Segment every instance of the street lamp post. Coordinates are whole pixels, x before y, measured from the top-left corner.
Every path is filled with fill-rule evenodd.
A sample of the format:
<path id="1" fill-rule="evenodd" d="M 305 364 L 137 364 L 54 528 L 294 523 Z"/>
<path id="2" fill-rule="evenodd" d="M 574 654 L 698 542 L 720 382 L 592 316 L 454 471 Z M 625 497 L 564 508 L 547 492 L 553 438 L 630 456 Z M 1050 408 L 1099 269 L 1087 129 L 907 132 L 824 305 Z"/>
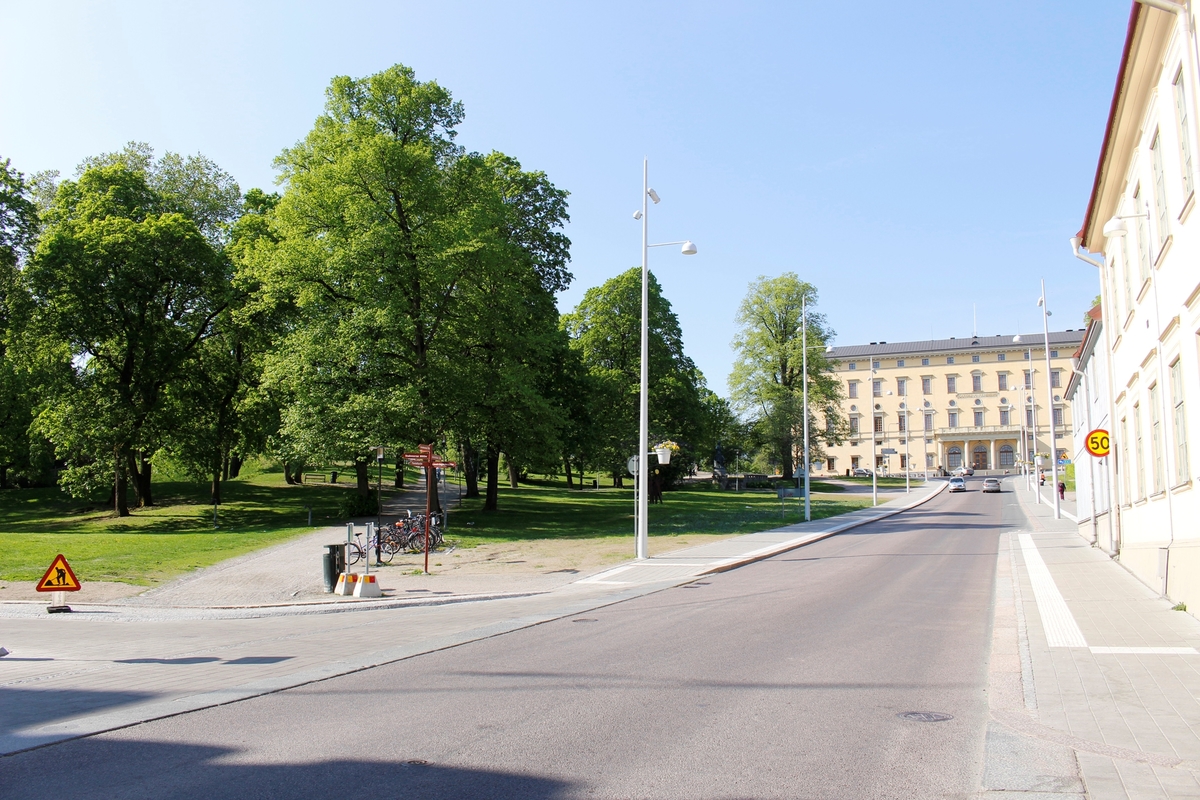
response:
<path id="1" fill-rule="evenodd" d="M 1054 499 L 1055 519 L 1061 519 L 1060 497 L 1058 490 L 1059 477 L 1057 460 L 1056 429 L 1054 413 L 1053 387 L 1051 377 L 1051 363 L 1048 333 L 1048 319 L 1051 313 L 1047 308 L 1044 279 L 1041 282 L 1041 296 L 1037 304 L 1042 310 L 1046 366 L 1047 370 L 1047 378 L 1046 387 L 1048 402 L 1050 453 L 1052 469 L 1052 491 Z"/>
<path id="2" fill-rule="evenodd" d="M 803 457 L 804 479 L 804 502 L 805 522 L 811 521 L 810 491 L 810 461 L 808 396 L 807 353 L 807 331 L 806 296 L 802 296 L 802 374 L 803 410 L 803 421 L 804 431 L 803 438 L 804 452 Z"/>
<path id="3" fill-rule="evenodd" d="M 635 519 L 635 557 L 639 559 L 648 558 L 648 498 L 647 485 L 649 477 L 648 386 L 648 248 L 679 244 L 683 255 L 695 255 L 698 248 L 690 241 L 683 241 L 648 244 L 648 198 L 655 204 L 660 203 L 660 197 L 648 183 L 648 159 L 644 159 L 643 174 L 642 208 L 634 213 L 634 218 L 642 221 L 641 308 L 641 321 L 639 426 L 638 473 L 635 477 L 636 508 Z"/>
<path id="4" fill-rule="evenodd" d="M 1026 361 L 1029 363 L 1028 378 L 1022 391 L 1025 408 L 1021 409 L 1029 418 L 1032 424 L 1029 433 L 1033 443 L 1033 453 L 1030 453 L 1029 441 L 1023 429 L 1029 426 L 1023 423 L 1022 437 L 1026 456 L 1026 476 L 1027 490 L 1032 486 L 1035 491 L 1035 498 L 1036 504 L 1041 504 L 1041 498 L 1038 475 L 1032 475 L 1031 467 L 1040 467 L 1036 456 L 1037 444 L 1037 421 L 1036 404 L 1034 400 L 1034 374 L 1031 345 L 1027 345 Z M 1017 334 L 1013 338 L 1013 343 L 1022 343 L 1021 335 Z M 1053 407 L 1051 406 L 1051 422 L 1053 418 Z M 1047 348 L 1047 361 L 1049 352 Z M 1049 385 L 1049 375 L 1047 381 Z"/>
<path id="5" fill-rule="evenodd" d="M 905 407 L 902 411 L 904 416 L 905 454 L 905 465 L 906 493 L 911 493 L 910 485 L 911 463 L 909 447 L 909 440 L 911 436 L 909 421 L 909 413 L 906 400 Z"/>

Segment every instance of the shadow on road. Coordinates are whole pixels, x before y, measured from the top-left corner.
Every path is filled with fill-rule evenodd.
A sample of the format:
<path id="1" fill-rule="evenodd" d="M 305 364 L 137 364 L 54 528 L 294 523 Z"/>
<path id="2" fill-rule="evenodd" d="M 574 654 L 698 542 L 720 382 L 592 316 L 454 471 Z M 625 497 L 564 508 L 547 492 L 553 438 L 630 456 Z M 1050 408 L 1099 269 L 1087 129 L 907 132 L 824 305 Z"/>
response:
<path id="1" fill-rule="evenodd" d="M 34 797 L 44 792 L 51 776 L 55 795 L 73 797 L 134 798 L 219 799 L 277 798 L 326 800 L 348 796 L 368 798 L 521 798 L 525 800 L 547 800 L 579 794 L 574 784 L 553 778 L 516 773 L 463 768 L 422 762 L 420 737 L 414 733 L 410 746 L 398 743 L 397 750 L 412 750 L 392 761 L 339 759 L 305 763 L 238 763 L 247 758 L 238 748 L 170 743 L 89 738 L 0 759 L 0 780 L 8 797 Z"/>

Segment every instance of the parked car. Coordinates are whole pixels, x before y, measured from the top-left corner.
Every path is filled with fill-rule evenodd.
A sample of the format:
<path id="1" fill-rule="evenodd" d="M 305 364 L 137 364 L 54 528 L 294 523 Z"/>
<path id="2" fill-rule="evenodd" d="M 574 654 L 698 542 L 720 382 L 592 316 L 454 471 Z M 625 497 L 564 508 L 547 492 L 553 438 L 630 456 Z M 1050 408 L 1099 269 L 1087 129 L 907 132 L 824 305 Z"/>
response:
<path id="1" fill-rule="evenodd" d="M 963 477 L 958 476 L 950 479 L 949 484 L 949 492 L 966 492 L 966 483 Z"/>
<path id="2" fill-rule="evenodd" d="M 952 475 L 961 476 L 973 476 L 973 468 L 966 466 L 961 466 L 953 471 Z"/>
<path id="3" fill-rule="evenodd" d="M 851 474 L 855 477 L 872 477 L 872 471 L 868 469 L 864 468 L 855 468 Z"/>
<path id="4" fill-rule="evenodd" d="M 1002 491 L 1000 481 L 995 478 L 986 478 L 983 483 L 982 491 L 986 493 L 998 493 Z"/>

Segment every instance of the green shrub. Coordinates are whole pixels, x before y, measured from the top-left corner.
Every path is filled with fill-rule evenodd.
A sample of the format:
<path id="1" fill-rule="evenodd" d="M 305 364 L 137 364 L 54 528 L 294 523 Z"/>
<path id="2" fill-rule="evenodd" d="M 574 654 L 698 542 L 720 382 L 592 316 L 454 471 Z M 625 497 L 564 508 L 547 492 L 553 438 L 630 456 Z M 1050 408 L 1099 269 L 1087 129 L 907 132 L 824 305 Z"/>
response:
<path id="1" fill-rule="evenodd" d="M 377 509 L 376 496 L 372 493 L 365 496 L 360 495 L 355 492 L 347 492 L 338 502 L 338 515 L 344 518 L 376 515 Z"/>

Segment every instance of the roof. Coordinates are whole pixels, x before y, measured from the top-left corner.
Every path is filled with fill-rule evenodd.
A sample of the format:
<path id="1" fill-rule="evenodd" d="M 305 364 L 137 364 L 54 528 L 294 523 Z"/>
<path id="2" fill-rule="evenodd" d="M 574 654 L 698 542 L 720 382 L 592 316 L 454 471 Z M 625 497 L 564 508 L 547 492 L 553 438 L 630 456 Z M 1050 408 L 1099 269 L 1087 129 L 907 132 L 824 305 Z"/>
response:
<path id="1" fill-rule="evenodd" d="M 1020 349 L 1024 346 L 1042 347 L 1043 335 L 1036 333 L 1023 334 L 1020 343 L 1014 343 L 1013 335 L 985 336 L 891 343 L 884 342 L 834 347 L 826 354 L 829 358 L 841 360 L 920 353 L 946 353 Z M 1052 347 L 1077 346 L 1083 338 L 1085 332 L 1081 329 L 1049 333 L 1049 341 Z"/>

